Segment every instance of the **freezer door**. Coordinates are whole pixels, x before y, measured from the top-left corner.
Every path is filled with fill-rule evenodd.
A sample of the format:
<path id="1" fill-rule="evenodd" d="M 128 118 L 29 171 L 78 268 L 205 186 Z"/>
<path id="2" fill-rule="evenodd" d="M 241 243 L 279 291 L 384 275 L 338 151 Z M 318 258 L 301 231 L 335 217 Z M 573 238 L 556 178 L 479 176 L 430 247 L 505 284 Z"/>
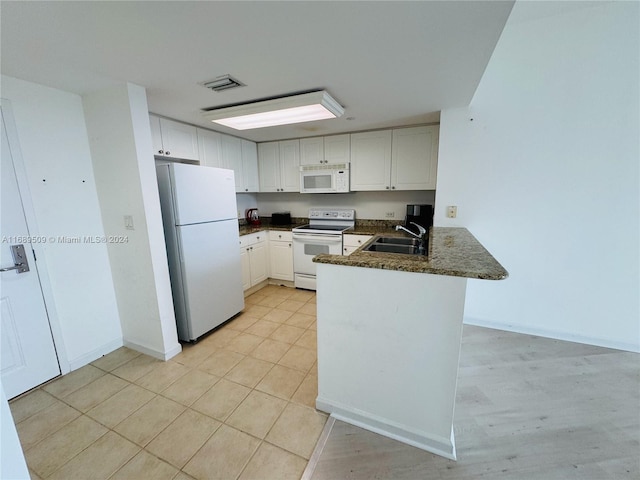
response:
<path id="1" fill-rule="evenodd" d="M 172 188 L 174 200 L 174 209 L 176 225 L 186 225 L 220 220 L 233 219 L 237 221 L 237 213 L 234 172 L 232 170 L 176 163 L 171 163 L 170 167 L 172 180 Z"/>
<path id="2" fill-rule="evenodd" d="M 241 311 L 244 307 L 244 299 L 241 275 L 241 267 L 238 228 L 237 219 L 232 220 L 197 224 L 177 227 L 182 268 L 182 280 L 186 309 L 186 318 L 178 318 L 178 311 L 176 311 L 179 332 L 188 332 L 188 338 L 179 338 L 188 341 L 194 340 L 227 320 Z"/>

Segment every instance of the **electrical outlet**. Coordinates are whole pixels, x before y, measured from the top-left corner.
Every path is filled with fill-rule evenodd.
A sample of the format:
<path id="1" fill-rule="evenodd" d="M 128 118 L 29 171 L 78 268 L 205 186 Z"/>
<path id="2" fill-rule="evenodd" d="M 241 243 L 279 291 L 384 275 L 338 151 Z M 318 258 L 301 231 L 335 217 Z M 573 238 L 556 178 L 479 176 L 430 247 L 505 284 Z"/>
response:
<path id="1" fill-rule="evenodd" d="M 457 206 L 448 206 L 447 209 L 447 217 L 450 218 L 456 218 L 457 216 Z"/>
<path id="2" fill-rule="evenodd" d="M 385 218 L 394 218 L 395 216 L 395 212 L 386 212 L 385 214 Z"/>

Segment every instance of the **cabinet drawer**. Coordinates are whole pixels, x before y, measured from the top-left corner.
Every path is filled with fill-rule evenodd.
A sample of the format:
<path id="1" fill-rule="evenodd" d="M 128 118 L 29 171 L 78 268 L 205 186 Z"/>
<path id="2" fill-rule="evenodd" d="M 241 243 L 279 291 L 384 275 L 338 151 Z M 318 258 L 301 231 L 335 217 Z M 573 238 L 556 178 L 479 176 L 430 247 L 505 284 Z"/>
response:
<path id="1" fill-rule="evenodd" d="M 363 235 L 347 234 L 343 234 L 343 245 L 346 246 L 358 247 L 362 245 L 372 238 L 372 235 Z"/>
<path id="2" fill-rule="evenodd" d="M 272 241 L 292 241 L 292 232 L 290 231 L 269 231 L 269 240 Z"/>
<path id="3" fill-rule="evenodd" d="M 250 246 L 265 240 L 266 238 L 266 232 L 262 232 L 252 233 L 252 234 L 240 236 L 240 247 L 245 247 Z"/>

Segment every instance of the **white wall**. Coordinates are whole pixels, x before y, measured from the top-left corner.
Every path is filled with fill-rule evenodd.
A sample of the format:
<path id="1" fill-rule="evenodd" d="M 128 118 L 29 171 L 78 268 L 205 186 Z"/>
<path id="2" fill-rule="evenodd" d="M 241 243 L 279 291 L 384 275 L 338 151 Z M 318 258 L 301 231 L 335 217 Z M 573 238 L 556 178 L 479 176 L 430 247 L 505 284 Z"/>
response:
<path id="1" fill-rule="evenodd" d="M 404 191 L 384 192 L 354 192 L 343 194 L 311 194 L 289 193 L 261 193 L 255 194 L 257 207 L 261 216 L 270 216 L 273 212 L 290 211 L 293 217 L 308 217 L 309 207 L 330 207 L 355 208 L 357 219 L 373 219 L 404 220 L 407 204 L 434 204 L 434 191 Z M 237 195 L 239 208 L 249 202 L 241 203 L 240 199 L 244 194 Z M 390 218 L 386 216 L 386 212 L 393 212 L 394 216 Z"/>
<path id="2" fill-rule="evenodd" d="M 104 235 L 80 96 L 2 75 L 2 97 L 11 100 L 12 107 L 36 217 L 37 231 L 32 233 L 56 239 L 60 236 L 77 237 Z M 46 262 L 54 305 L 48 305 L 55 313 L 51 319 L 55 333 L 59 330 L 62 341 L 56 343 L 63 372 L 80 367 L 122 345 L 122 336 L 106 246 L 102 244 L 76 243 L 71 244 L 53 241 L 36 248 L 39 261 Z"/>
<path id="3" fill-rule="evenodd" d="M 511 277 L 501 282 L 469 281 L 465 315 L 467 322 L 636 351 L 640 350 L 639 275 L 639 50 L 637 2 L 601 2 L 551 16 L 552 3 L 517 2 L 469 108 L 442 111 L 435 223 L 441 226 L 458 225 L 467 227 L 509 271 Z M 458 219 L 445 218 L 445 205 L 458 205 Z"/>
<path id="4" fill-rule="evenodd" d="M 0 478 L 10 480 L 29 479 L 30 477 L 24 456 L 13 419 L 2 385 L 0 383 Z"/>
<path id="5" fill-rule="evenodd" d="M 125 243 L 108 243 L 109 258 L 112 270 L 125 345 L 162 359 L 168 359 L 181 351 L 177 336 L 155 170 L 155 162 L 152 154 L 151 137 L 145 89 L 131 84 L 122 85 L 86 95 L 83 100 L 100 203 L 106 234 L 126 237 Z M 133 216 L 134 230 L 125 229 L 124 215 Z"/>

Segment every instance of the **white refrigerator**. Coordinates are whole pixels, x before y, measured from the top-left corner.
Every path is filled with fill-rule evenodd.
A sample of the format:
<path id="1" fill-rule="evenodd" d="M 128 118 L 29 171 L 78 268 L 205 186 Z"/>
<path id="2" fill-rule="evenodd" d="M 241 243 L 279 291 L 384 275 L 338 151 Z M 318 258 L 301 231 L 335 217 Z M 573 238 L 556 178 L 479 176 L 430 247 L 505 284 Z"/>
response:
<path id="1" fill-rule="evenodd" d="M 239 313 L 244 307 L 239 238 L 234 172 L 231 170 L 175 163 L 156 165 L 161 206 L 178 334 L 180 340 L 193 341 Z"/>

